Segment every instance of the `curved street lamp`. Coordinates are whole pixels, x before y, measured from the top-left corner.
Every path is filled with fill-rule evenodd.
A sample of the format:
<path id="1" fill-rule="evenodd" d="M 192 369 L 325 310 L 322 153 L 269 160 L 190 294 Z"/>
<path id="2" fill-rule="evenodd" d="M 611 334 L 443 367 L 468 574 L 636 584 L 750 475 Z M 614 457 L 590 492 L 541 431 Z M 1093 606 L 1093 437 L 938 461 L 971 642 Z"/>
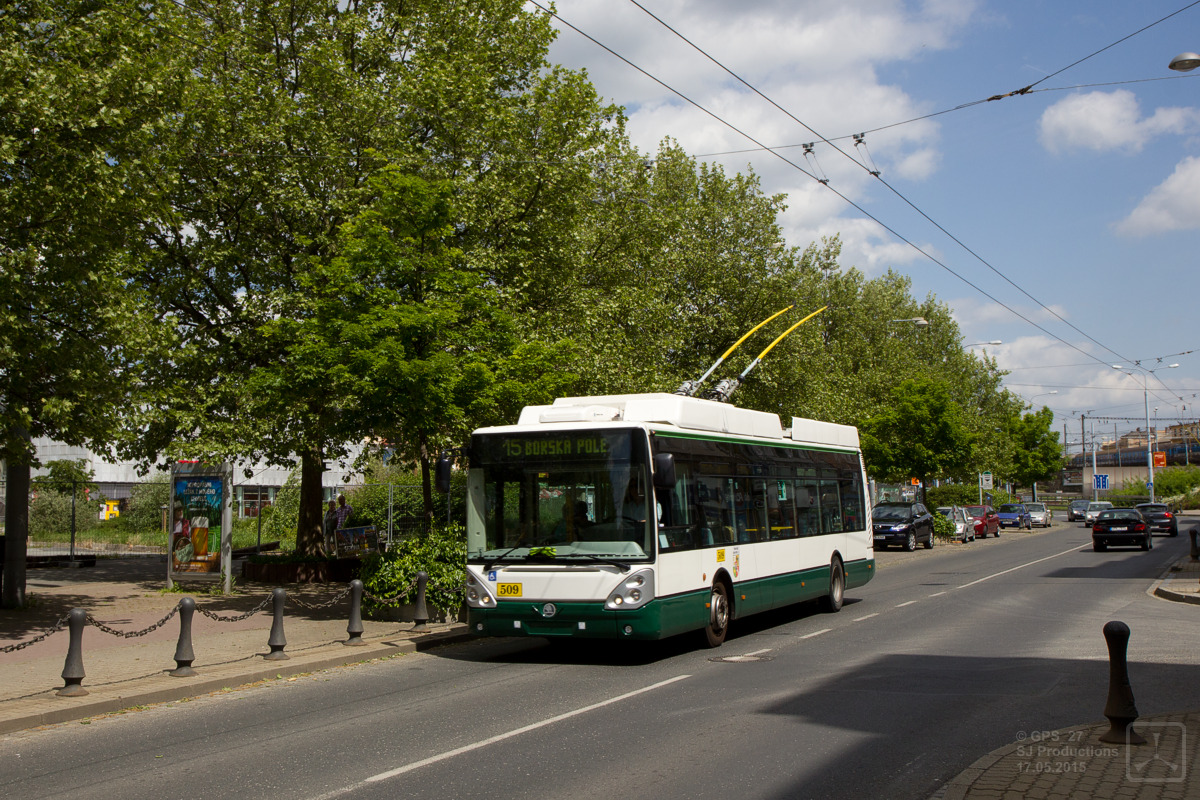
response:
<path id="1" fill-rule="evenodd" d="M 977 346 L 989 346 L 1002 345 L 1004 341 L 996 339 L 984 342 L 979 342 L 967 344 L 962 345 L 965 348 L 969 348 Z"/>
<path id="2" fill-rule="evenodd" d="M 929 325 L 930 323 L 926 318 L 922 317 L 913 317 L 915 318 L 897 319 L 889 320 L 888 323 L 911 323 L 918 327 L 924 327 Z"/>
<path id="3" fill-rule="evenodd" d="M 1187 72 L 1200 67 L 1200 55 L 1192 52 L 1186 52 L 1178 55 L 1170 61 L 1169 68 L 1176 71 Z"/>
<path id="4" fill-rule="evenodd" d="M 1113 364 L 1112 368 L 1118 370 L 1131 377 L 1139 378 L 1143 385 L 1145 417 L 1146 423 L 1146 449 L 1148 476 L 1147 486 L 1149 490 L 1150 502 L 1155 502 L 1153 457 L 1151 448 L 1150 433 L 1150 419 L 1148 401 L 1148 385 L 1146 379 L 1135 374 L 1119 364 Z M 1134 366 L 1149 375 L 1153 374 L 1158 370 L 1151 370 L 1139 365 Z M 1173 363 L 1160 368 L 1179 368 L 1179 363 Z M 1196 66 L 1200 66 L 1199 60 Z"/>

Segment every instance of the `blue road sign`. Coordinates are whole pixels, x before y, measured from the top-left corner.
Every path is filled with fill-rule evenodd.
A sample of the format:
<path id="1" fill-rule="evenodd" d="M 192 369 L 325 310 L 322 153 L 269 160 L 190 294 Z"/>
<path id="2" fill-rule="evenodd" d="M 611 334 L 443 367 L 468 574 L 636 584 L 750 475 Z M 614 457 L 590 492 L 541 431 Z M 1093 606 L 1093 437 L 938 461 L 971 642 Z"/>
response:
<path id="1" fill-rule="evenodd" d="M 1096 490 L 1108 490 L 1109 478 L 1109 474 L 1093 474 L 1093 485 Z"/>

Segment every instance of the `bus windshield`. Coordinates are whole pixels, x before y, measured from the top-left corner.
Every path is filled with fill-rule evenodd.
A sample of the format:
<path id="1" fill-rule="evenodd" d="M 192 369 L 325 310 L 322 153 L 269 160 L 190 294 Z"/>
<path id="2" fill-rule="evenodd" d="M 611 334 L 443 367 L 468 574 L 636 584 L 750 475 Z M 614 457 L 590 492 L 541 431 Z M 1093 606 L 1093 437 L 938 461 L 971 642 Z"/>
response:
<path id="1" fill-rule="evenodd" d="M 472 562 L 569 560 L 575 562 L 646 560 L 654 556 L 653 537 L 658 515 L 649 481 L 646 434 L 640 429 L 538 433 L 476 434 L 472 441 L 471 464 L 472 482 L 482 481 L 482 525 L 468 525 L 468 560 Z"/>

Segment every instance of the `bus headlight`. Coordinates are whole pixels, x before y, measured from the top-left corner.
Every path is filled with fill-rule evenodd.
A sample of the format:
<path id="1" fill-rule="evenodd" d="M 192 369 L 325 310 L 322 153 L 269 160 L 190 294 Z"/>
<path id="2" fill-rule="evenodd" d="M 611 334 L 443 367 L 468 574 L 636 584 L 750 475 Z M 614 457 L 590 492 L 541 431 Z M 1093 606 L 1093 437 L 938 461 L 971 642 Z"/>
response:
<path id="1" fill-rule="evenodd" d="M 468 571 L 465 590 L 465 597 L 468 607 L 485 608 L 495 607 L 496 601 L 486 584 Z"/>
<path id="2" fill-rule="evenodd" d="M 621 582 L 610 594 L 605 602 L 605 608 L 609 610 L 626 609 L 634 609 L 644 605 L 654 598 L 653 581 L 654 576 L 652 570 L 646 569 L 634 573 L 624 578 Z"/>

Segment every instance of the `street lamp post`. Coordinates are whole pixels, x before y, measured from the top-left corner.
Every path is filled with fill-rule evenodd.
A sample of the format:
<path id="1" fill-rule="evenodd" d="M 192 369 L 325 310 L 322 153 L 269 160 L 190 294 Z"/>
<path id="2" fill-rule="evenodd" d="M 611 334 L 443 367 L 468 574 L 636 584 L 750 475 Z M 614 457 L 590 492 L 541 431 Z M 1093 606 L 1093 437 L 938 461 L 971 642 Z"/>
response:
<path id="1" fill-rule="evenodd" d="M 962 345 L 964 348 L 968 348 L 978 346 L 994 346 L 1003 344 L 1003 340 L 989 340 L 991 341 L 971 343 Z"/>
<path id="2" fill-rule="evenodd" d="M 1150 417 L 1148 402 L 1148 383 L 1144 376 L 1139 379 L 1143 385 L 1145 419 L 1146 423 L 1146 447 L 1148 478 L 1147 483 L 1149 494 L 1150 502 L 1155 502 L 1153 452 L 1151 448 Z M 1127 370 L 1121 364 L 1115 364 L 1111 366 L 1131 377 L 1139 377 Z M 1147 369 L 1138 365 L 1137 368 L 1150 375 L 1157 371 Z M 1175 368 L 1180 367 L 1178 363 L 1166 365 L 1166 368 Z"/>

